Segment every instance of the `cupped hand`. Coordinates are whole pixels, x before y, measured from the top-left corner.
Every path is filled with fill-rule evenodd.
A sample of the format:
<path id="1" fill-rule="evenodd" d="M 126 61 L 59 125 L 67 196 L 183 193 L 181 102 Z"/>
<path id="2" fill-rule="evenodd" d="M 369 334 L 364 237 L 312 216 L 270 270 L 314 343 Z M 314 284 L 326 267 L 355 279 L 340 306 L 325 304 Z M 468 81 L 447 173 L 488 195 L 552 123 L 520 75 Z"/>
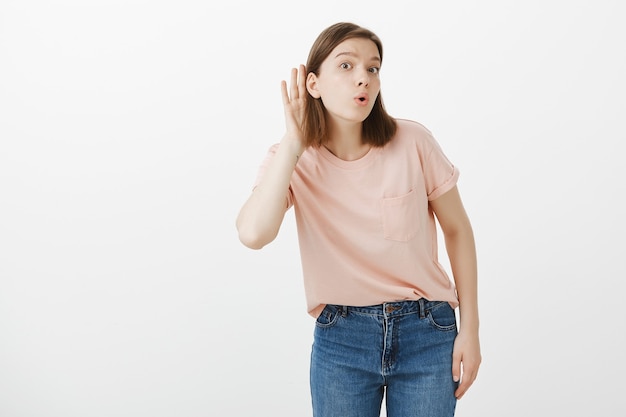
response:
<path id="1" fill-rule="evenodd" d="M 306 70 L 305 66 L 301 64 L 298 69 L 292 68 L 291 73 L 291 77 L 289 89 L 287 87 L 287 82 L 283 80 L 281 83 L 282 99 L 283 102 L 287 134 L 289 136 L 303 140 L 302 127 L 302 123 L 304 115 L 307 91 L 306 88 Z"/>

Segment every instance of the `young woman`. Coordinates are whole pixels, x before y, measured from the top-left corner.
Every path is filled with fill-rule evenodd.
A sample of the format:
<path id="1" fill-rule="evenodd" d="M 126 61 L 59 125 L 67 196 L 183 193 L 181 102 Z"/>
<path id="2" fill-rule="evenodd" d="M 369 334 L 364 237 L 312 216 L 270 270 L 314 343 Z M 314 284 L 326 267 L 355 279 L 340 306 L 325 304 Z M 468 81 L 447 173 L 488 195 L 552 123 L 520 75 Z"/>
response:
<path id="1" fill-rule="evenodd" d="M 389 417 L 426 416 L 454 416 L 456 400 L 463 396 L 476 377 L 481 360 L 477 298 L 477 265 L 473 232 L 456 185 L 459 174 L 426 127 L 412 120 L 396 119 L 386 113 L 380 92 L 383 51 L 381 40 L 367 28 L 344 22 L 327 27 L 317 38 L 310 51 L 307 63 L 291 70 L 290 87 L 284 80 L 281 86 L 287 130 L 280 142 L 271 146 L 257 177 L 253 191 L 239 212 L 236 222 L 240 240 L 249 248 L 260 249 L 275 239 L 287 210 L 294 206 L 297 226 L 308 312 L 316 321 L 309 373 L 314 417 L 378 417 L 384 396 Z M 453 276 L 452 282 L 438 261 L 436 218 L 442 230 Z M 459 309 L 460 324 L 456 323 L 455 308 Z"/>

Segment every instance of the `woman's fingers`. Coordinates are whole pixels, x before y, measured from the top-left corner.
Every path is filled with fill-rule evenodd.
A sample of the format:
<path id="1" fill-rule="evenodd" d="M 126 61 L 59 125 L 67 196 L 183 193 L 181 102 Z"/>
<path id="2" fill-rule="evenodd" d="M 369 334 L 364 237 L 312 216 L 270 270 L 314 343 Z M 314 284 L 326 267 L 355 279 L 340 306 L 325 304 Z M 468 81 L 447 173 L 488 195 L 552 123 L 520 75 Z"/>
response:
<path id="1" fill-rule="evenodd" d="M 452 375 L 455 382 L 460 382 L 455 393 L 456 399 L 461 399 L 476 379 L 481 361 L 480 346 L 477 333 L 468 333 L 461 331 L 455 340 L 453 354 Z"/>
<path id="2" fill-rule="evenodd" d="M 281 83 L 281 93 L 283 104 L 285 106 L 289 104 L 290 98 L 289 100 L 289 95 L 287 89 L 287 85 L 286 81 L 282 80 Z"/>
<path id="3" fill-rule="evenodd" d="M 461 381 L 454 395 L 460 400 L 474 382 L 477 376 L 477 368 L 470 368 L 464 366 Z"/>
<path id="4" fill-rule="evenodd" d="M 307 75 L 305 65 L 301 64 L 299 67 L 299 79 L 298 83 L 299 97 L 300 97 L 304 98 L 306 93 L 306 81 Z"/>
<path id="5" fill-rule="evenodd" d="M 302 63 L 298 68 L 291 68 L 289 90 L 287 90 L 286 82 L 284 80 L 281 82 L 281 86 L 283 101 L 284 104 L 287 104 L 293 100 L 297 100 L 301 98 L 305 97 L 306 91 L 306 73 L 305 67 Z"/>
<path id="6" fill-rule="evenodd" d="M 299 98 L 298 77 L 298 71 L 296 68 L 292 68 L 291 73 L 290 95 L 291 100 L 295 100 Z"/>
<path id="7" fill-rule="evenodd" d="M 305 69 L 305 65 L 301 65 L 297 68 L 291 68 L 289 87 L 285 80 L 281 81 L 281 93 L 287 125 L 287 130 L 293 132 L 298 132 L 301 128 L 301 123 L 305 106 L 306 90 Z"/>

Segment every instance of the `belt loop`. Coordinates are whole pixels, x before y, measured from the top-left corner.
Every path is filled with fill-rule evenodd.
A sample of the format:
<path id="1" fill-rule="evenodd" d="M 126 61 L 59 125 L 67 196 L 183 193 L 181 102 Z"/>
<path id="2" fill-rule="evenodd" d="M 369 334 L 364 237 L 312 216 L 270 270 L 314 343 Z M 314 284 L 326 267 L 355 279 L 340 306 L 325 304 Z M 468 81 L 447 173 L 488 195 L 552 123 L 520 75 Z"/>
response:
<path id="1" fill-rule="evenodd" d="M 344 319 L 347 315 L 347 306 L 343 306 L 342 304 L 341 309 L 341 314 L 343 318 L 344 316 Z"/>
<path id="2" fill-rule="evenodd" d="M 425 318 L 425 314 L 424 299 L 422 298 L 421 297 L 418 301 L 419 306 L 420 318 L 423 319 Z"/>

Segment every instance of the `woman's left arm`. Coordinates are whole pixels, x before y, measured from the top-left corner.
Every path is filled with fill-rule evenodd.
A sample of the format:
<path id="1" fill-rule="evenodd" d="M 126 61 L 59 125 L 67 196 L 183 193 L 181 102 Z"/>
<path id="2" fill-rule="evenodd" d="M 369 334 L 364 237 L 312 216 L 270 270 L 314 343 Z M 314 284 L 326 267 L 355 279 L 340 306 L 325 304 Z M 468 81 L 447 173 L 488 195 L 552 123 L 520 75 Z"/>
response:
<path id="1" fill-rule="evenodd" d="M 479 334 L 479 322 L 477 292 L 477 262 L 475 242 L 472 227 L 464 207 L 457 186 L 429 203 L 437 218 L 442 230 L 459 301 L 460 328 L 454 344 L 452 375 L 454 379 L 461 382 L 454 395 L 459 399 L 464 395 L 476 378 L 481 361 Z"/>

